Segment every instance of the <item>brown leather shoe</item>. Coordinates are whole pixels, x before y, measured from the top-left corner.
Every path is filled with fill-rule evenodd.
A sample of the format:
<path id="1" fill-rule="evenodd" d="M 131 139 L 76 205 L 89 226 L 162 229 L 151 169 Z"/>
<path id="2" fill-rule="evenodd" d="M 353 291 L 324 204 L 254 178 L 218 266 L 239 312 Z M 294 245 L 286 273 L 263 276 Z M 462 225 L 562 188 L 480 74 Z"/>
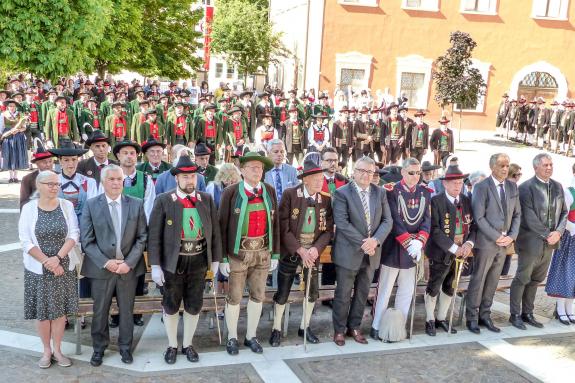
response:
<path id="1" fill-rule="evenodd" d="M 345 344 L 345 335 L 342 333 L 335 333 L 334 336 L 334 342 L 339 346 L 344 346 Z"/>
<path id="2" fill-rule="evenodd" d="M 354 338 L 354 339 L 357 343 L 364 344 L 368 344 L 368 342 L 359 329 L 348 329 L 346 335 Z"/>

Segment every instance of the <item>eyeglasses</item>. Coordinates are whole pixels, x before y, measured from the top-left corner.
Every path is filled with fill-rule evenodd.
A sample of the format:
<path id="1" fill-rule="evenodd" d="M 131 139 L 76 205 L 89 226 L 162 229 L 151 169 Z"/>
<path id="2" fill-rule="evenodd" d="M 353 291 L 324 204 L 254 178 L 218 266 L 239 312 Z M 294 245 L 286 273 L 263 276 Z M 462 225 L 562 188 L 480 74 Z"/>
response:
<path id="1" fill-rule="evenodd" d="M 408 175 L 412 176 L 417 175 L 421 175 L 422 172 L 420 171 L 408 171 L 408 173 L 407 171 Z"/>
<path id="2" fill-rule="evenodd" d="M 42 184 L 46 185 L 51 188 L 61 187 L 61 183 L 53 182 L 39 182 Z"/>
<path id="3" fill-rule="evenodd" d="M 364 169 L 356 168 L 355 171 L 359 173 L 359 174 L 373 176 L 373 175 L 375 172 L 373 171 Z"/>

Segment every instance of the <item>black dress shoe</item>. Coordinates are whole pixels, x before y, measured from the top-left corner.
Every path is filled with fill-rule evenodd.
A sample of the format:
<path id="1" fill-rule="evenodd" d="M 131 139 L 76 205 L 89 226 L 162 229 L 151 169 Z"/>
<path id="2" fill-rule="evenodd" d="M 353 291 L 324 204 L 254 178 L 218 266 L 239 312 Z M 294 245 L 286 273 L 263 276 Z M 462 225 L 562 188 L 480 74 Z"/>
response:
<path id="1" fill-rule="evenodd" d="M 379 336 L 379 331 L 373 328 L 371 328 L 370 331 L 370 337 L 375 340 L 381 340 L 381 338 Z"/>
<path id="2" fill-rule="evenodd" d="M 122 362 L 126 364 L 130 364 L 133 362 L 133 358 L 131 352 L 128 350 L 120 350 L 121 360 Z"/>
<path id="3" fill-rule="evenodd" d="M 237 355 L 239 352 L 239 343 L 237 339 L 235 338 L 231 338 L 233 339 L 229 339 L 226 345 L 226 351 L 227 351 L 229 355 Z"/>
<path id="4" fill-rule="evenodd" d="M 272 329 L 271 335 L 269 341 L 269 342 L 272 347 L 276 347 L 280 346 L 281 340 L 281 332 L 280 330 Z"/>
<path id="5" fill-rule="evenodd" d="M 480 334 L 480 329 L 477 321 L 473 320 L 469 321 L 466 321 L 466 326 L 469 331 L 475 334 Z"/>
<path id="6" fill-rule="evenodd" d="M 445 332 L 449 332 L 449 321 L 447 320 L 435 320 L 435 327 L 443 329 Z M 456 334 L 457 332 L 457 330 L 452 326 L 451 330 L 451 334 Z"/>
<path id="7" fill-rule="evenodd" d="M 425 332 L 430 336 L 436 336 L 436 328 L 434 319 L 429 321 L 426 321 L 425 326 Z"/>
<path id="8" fill-rule="evenodd" d="M 510 323 L 515 327 L 522 330 L 526 330 L 527 329 L 520 315 L 515 314 L 511 314 L 509 320 Z"/>
<path id="9" fill-rule="evenodd" d="M 537 321 L 534 316 L 533 314 L 522 314 L 521 317 L 522 321 L 534 327 L 539 328 L 543 328 L 543 324 Z"/>
<path id="10" fill-rule="evenodd" d="M 316 335 L 312 332 L 310 327 L 308 326 L 307 330 L 308 331 L 304 332 L 304 329 L 298 329 L 298 336 L 303 338 L 305 333 L 305 335 L 308 343 L 316 344 L 320 342 Z"/>
<path id="11" fill-rule="evenodd" d="M 134 313 L 133 318 L 134 325 L 141 327 L 145 324 L 141 314 L 135 314 Z"/>
<path id="12" fill-rule="evenodd" d="M 333 300 L 331 299 L 327 300 L 323 300 L 322 302 L 322 305 L 325 306 L 332 308 L 333 306 Z"/>
<path id="13" fill-rule="evenodd" d="M 554 316 L 561 324 L 566 325 L 570 325 L 571 323 L 568 316 L 566 315 L 558 315 L 557 311 L 556 313 L 555 311 Z"/>
<path id="14" fill-rule="evenodd" d="M 90 360 L 90 364 L 94 367 L 98 367 L 102 364 L 104 352 L 100 352 L 94 351 L 92 355 Z"/>
<path id="15" fill-rule="evenodd" d="M 254 337 L 248 340 L 247 337 L 244 341 L 244 346 L 245 346 L 251 349 L 252 352 L 257 353 L 263 353 L 263 349 L 256 337 Z"/>
<path id="16" fill-rule="evenodd" d="M 479 319 L 479 320 L 478 324 L 483 326 L 487 328 L 488 330 L 493 332 L 498 333 L 501 331 L 500 328 L 496 327 L 493 323 L 493 321 L 489 318 L 485 318 L 487 319 Z"/>
<path id="17" fill-rule="evenodd" d="M 164 355 L 164 359 L 167 364 L 174 364 L 176 361 L 178 349 L 174 347 L 168 347 Z"/>
<path id="18" fill-rule="evenodd" d="M 195 350 L 191 344 L 190 346 L 183 348 L 182 349 L 182 354 L 185 354 L 187 358 L 188 361 L 193 362 L 198 362 L 199 360 L 199 356 L 197 352 Z"/>
<path id="19" fill-rule="evenodd" d="M 575 315 L 570 314 L 572 315 L 567 314 L 569 315 L 567 315 L 570 322 L 571 323 L 575 324 Z"/>
<path id="20" fill-rule="evenodd" d="M 109 323 L 109 327 L 112 328 L 117 328 L 119 325 L 119 315 L 112 315 Z"/>

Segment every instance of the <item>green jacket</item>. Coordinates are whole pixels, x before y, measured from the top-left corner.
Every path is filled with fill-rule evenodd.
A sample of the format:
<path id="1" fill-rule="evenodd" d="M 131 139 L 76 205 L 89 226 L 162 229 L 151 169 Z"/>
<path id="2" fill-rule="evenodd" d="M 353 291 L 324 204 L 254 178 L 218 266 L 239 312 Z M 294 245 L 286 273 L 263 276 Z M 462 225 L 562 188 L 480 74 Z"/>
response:
<path id="1" fill-rule="evenodd" d="M 234 129 L 233 120 L 229 117 L 223 125 L 224 139 L 225 145 L 229 145 L 236 146 L 236 137 L 234 133 Z M 242 131 L 241 137 L 247 142 L 248 138 L 248 135 L 246 119 L 241 118 L 240 122 Z"/>
<path id="2" fill-rule="evenodd" d="M 97 111 L 97 116 L 94 116 L 94 114 L 91 110 L 87 108 L 83 108 L 80 117 L 78 124 L 78 127 L 81 134 L 85 134 L 90 135 L 92 131 L 84 128 L 84 123 L 89 123 L 93 128 L 102 130 L 104 127 L 104 120 L 102 120 L 101 115 L 99 111 Z"/>
<path id="3" fill-rule="evenodd" d="M 166 134 L 166 138 L 168 142 L 172 146 L 176 144 L 176 129 L 179 127 L 176 127 L 177 120 L 178 118 L 175 113 L 170 113 L 172 114 L 168 114 L 167 123 L 165 126 Z M 185 118 L 183 129 L 184 131 L 184 138 L 186 142 L 192 141 L 194 138 L 191 120 L 190 120 L 186 114 L 182 114 Z"/>
<path id="4" fill-rule="evenodd" d="M 42 124 L 42 128 L 44 128 L 46 124 L 48 116 L 48 111 L 53 108 L 55 107 L 55 103 L 47 100 L 41 104 L 41 114 L 40 112 Z"/>
<path id="5" fill-rule="evenodd" d="M 58 133 L 57 108 L 51 108 L 48 112 L 44 132 L 45 136 L 52 141 L 55 147 L 58 147 L 59 134 Z M 79 141 L 80 137 L 76 119 L 74 113 L 70 108 L 66 108 L 66 112 L 68 121 L 68 125 L 70 138 L 74 141 Z"/>
<path id="6" fill-rule="evenodd" d="M 201 116 L 194 121 L 194 133 L 195 131 L 194 138 L 195 140 L 199 140 L 201 138 L 205 138 L 205 128 L 206 120 L 204 116 Z M 221 124 L 217 118 L 214 118 L 216 132 L 215 141 L 216 144 L 221 144 L 223 141 L 223 129 Z"/>
<path id="7" fill-rule="evenodd" d="M 140 129 L 138 134 L 142 141 L 137 141 L 139 142 L 146 141 L 151 134 L 150 127 L 150 123 L 147 119 L 145 122 L 140 125 Z M 158 141 L 163 143 L 166 139 L 165 134 L 165 129 L 163 124 L 157 119 L 156 118 L 156 122 L 158 126 L 158 134 L 159 136 Z"/>

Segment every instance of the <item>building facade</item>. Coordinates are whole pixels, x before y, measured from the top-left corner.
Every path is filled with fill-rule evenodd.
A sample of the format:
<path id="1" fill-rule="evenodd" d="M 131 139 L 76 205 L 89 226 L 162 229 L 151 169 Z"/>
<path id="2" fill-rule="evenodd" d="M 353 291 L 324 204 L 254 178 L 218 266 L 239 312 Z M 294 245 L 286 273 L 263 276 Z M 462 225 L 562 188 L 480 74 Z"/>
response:
<path id="1" fill-rule="evenodd" d="M 435 101 L 432 76 L 435 59 L 444 53 L 449 46 L 450 33 L 457 30 L 469 33 L 477 43 L 472 62 L 480 71 L 487 85 L 486 93 L 476 105 L 463 110 L 465 128 L 493 130 L 495 118 L 503 92 L 508 92 L 512 99 L 524 94 L 529 100 L 539 96 L 544 97 L 549 105 L 553 99 L 563 100 L 572 97 L 573 91 L 569 86 L 569 81 L 575 79 L 575 67 L 572 63 L 574 57 L 575 6 L 568 0 L 324 0 L 317 0 L 324 5 L 321 20 L 321 49 L 317 51 L 308 50 L 307 55 L 319 55 L 319 77 L 316 85 L 306 82 L 306 87 L 327 90 L 332 94 L 337 89 L 347 89 L 350 84 L 354 90 L 370 89 L 372 94 L 389 87 L 393 96 L 406 95 L 410 108 L 421 108 L 429 111 L 427 119 L 431 121 L 441 115 L 441 109 Z M 309 21 L 317 26 L 316 19 Z"/>

